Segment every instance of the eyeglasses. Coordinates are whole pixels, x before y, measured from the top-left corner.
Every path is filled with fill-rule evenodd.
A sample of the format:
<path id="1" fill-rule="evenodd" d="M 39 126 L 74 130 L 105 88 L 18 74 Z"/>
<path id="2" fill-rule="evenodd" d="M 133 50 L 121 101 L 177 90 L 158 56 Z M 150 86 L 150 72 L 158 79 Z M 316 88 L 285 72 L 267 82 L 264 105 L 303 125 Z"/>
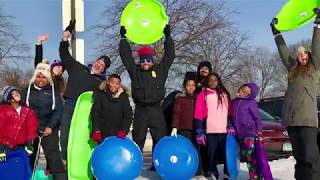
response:
<path id="1" fill-rule="evenodd" d="M 141 56 L 140 58 L 140 62 L 141 64 L 146 62 L 147 63 L 153 63 L 154 62 L 154 58 L 151 56 Z"/>

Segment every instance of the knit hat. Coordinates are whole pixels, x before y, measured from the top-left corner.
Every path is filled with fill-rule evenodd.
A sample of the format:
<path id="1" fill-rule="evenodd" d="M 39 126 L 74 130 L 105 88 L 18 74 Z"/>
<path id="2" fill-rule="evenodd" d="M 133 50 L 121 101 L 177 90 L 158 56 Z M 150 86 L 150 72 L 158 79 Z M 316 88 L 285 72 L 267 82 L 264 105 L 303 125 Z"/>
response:
<path id="1" fill-rule="evenodd" d="M 15 87 L 9 86 L 5 86 L 4 88 L 3 86 L 2 93 L 3 99 L 5 102 L 9 102 L 12 98 L 13 100 L 12 93 L 14 91 L 18 91 Z"/>
<path id="2" fill-rule="evenodd" d="M 154 49 L 148 46 L 144 46 L 140 47 L 137 51 L 137 54 L 140 58 L 140 63 L 144 62 L 146 60 L 149 62 L 153 62 L 154 60 Z"/>
<path id="3" fill-rule="evenodd" d="M 55 96 L 54 85 L 51 74 L 51 68 L 48 62 L 44 59 L 42 62 L 37 64 L 36 68 L 32 77 L 29 83 L 27 94 L 26 101 L 27 106 L 29 106 L 29 99 L 30 95 L 31 85 L 34 84 L 36 78 L 38 74 L 40 74 L 44 75 L 49 82 L 52 88 L 52 101 L 53 99 L 52 110 L 56 109 L 55 108 Z"/>
<path id="4" fill-rule="evenodd" d="M 64 72 L 65 69 L 63 64 L 61 60 L 56 59 L 56 60 L 53 61 L 51 65 L 51 71 L 54 67 L 59 66 L 63 67 L 62 68 L 62 72 Z"/>
<path id="5" fill-rule="evenodd" d="M 97 59 L 102 59 L 103 60 L 105 64 L 105 68 L 104 71 L 106 71 L 106 69 L 110 67 L 111 61 L 109 57 L 107 56 L 102 56 Z"/>

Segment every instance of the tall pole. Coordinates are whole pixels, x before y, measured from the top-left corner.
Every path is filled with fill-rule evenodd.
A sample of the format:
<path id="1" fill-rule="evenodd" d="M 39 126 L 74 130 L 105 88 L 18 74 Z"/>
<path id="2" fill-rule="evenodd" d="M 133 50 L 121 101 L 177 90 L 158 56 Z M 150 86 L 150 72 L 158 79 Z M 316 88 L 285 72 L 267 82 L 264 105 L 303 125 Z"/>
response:
<path id="1" fill-rule="evenodd" d="M 76 57 L 76 27 L 72 35 L 71 39 L 72 55 L 75 59 Z M 70 8 L 71 6 L 70 12 L 71 10 L 71 18 L 72 20 L 76 19 L 76 8 L 75 1 L 77 0 L 71 0 L 71 4 Z M 78 24 L 74 25 L 77 26 L 77 25 Z"/>

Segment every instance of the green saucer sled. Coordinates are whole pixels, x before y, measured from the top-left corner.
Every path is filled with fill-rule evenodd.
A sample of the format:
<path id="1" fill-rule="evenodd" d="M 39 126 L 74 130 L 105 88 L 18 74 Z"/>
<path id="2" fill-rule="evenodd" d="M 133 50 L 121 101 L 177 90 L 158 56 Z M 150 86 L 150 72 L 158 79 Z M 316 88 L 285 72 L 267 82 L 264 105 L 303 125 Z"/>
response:
<path id="1" fill-rule="evenodd" d="M 313 13 L 313 8 L 320 7 L 320 0 L 289 0 L 283 7 L 276 17 L 278 18 L 278 22 L 275 26 L 278 30 L 283 31 L 288 31 L 296 29 L 306 24 L 316 17 L 314 11 Z"/>
<path id="2" fill-rule="evenodd" d="M 161 3 L 156 0 L 133 0 L 126 6 L 122 13 L 120 22 L 121 26 L 125 26 L 127 32 L 126 37 L 131 41 L 137 44 L 151 44 L 157 41 L 162 38 L 163 34 L 163 30 L 166 24 L 168 24 L 168 16 L 167 16 L 164 8 Z"/>

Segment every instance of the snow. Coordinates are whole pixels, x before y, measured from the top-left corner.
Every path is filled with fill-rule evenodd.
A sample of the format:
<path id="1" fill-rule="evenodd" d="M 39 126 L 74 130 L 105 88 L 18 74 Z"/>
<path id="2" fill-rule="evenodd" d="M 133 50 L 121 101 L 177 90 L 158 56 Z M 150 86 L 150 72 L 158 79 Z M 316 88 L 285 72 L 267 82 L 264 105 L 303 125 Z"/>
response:
<path id="1" fill-rule="evenodd" d="M 295 161 L 293 157 L 292 156 L 287 159 L 283 159 L 271 161 L 269 162 L 273 176 L 274 180 L 294 180 L 294 169 Z M 139 178 L 136 179 L 140 180 L 159 180 L 161 179 L 155 172 L 144 170 Z M 240 168 L 240 173 L 238 179 L 239 180 L 245 180 L 249 179 L 248 175 L 248 171 L 245 163 L 241 163 Z M 191 180 L 206 180 L 206 178 L 202 177 L 195 177 Z M 219 165 L 219 169 L 222 177 L 222 171 L 223 167 Z"/>

